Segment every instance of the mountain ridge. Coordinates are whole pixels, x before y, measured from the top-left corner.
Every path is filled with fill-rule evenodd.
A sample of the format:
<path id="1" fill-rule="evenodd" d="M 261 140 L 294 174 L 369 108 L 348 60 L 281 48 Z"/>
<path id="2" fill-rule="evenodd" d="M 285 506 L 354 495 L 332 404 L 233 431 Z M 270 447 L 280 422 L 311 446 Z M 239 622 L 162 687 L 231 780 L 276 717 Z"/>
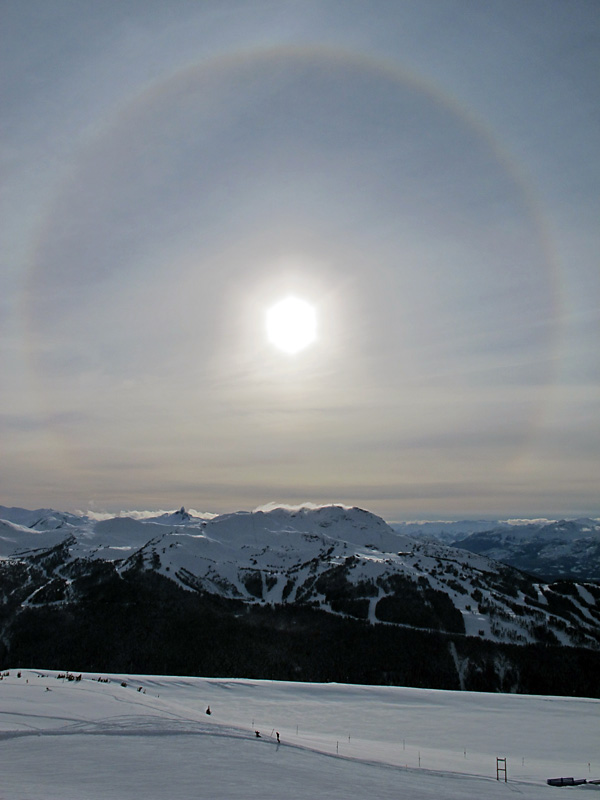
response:
<path id="1" fill-rule="evenodd" d="M 228 513 L 209 520 L 193 517 L 182 509 L 158 520 L 118 517 L 96 521 L 47 509 L 46 516 L 38 517 L 36 530 L 6 521 L 0 521 L 0 554 L 8 565 L 12 560 L 37 566 L 37 578 L 30 578 L 35 601 L 45 596 L 44 583 L 53 585 L 52 596 L 68 601 L 74 597 L 72 577 L 94 571 L 93 562 L 106 562 L 120 575 L 134 569 L 156 572 L 185 589 L 252 604 L 304 604 L 332 613 L 369 622 L 402 625 L 480 637 L 496 642 L 531 643 L 537 641 L 596 649 L 600 644 L 597 588 L 584 582 L 565 588 L 545 584 L 488 557 L 439 542 L 397 533 L 378 516 L 359 508 L 323 507 Z M 52 565 L 39 571 L 44 562 Z"/>
<path id="2" fill-rule="evenodd" d="M 22 666 L 43 662 L 48 668 L 113 671 L 132 670 L 158 674 L 224 675 L 289 680 L 377 683 L 455 689 L 597 696 L 600 655 L 600 586 L 582 581 L 543 582 L 498 561 L 430 539 L 399 534 L 378 517 L 362 509 L 337 506 L 296 509 L 277 508 L 227 514 L 206 520 L 181 511 L 154 519 L 67 517 L 52 511 L 34 521 L 40 530 L 0 521 L 0 663 Z"/>
<path id="3" fill-rule="evenodd" d="M 561 520 L 493 528 L 487 531 L 472 533 L 468 536 L 452 542 L 453 546 L 481 554 L 523 570 L 539 579 L 548 581 L 564 579 L 600 582 L 600 521 L 588 518 L 578 518 L 571 520 Z"/>

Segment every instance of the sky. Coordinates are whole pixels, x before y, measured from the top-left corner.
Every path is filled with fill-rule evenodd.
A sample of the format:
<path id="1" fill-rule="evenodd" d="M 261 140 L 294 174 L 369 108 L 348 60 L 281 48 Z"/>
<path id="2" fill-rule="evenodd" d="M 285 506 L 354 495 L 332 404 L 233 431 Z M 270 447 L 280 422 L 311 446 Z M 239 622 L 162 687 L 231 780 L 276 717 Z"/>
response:
<path id="1" fill-rule="evenodd" d="M 338 0 L 158 1 L 3 0 L 0 7 L 0 170 L 0 504 L 99 511 L 187 507 L 222 513 L 270 503 L 335 502 L 361 506 L 388 519 L 600 515 L 599 94 L 600 16 L 596 0 L 429 0 Z M 283 353 L 266 336 L 266 314 L 288 295 L 310 304 L 317 320 L 317 339 L 298 353 Z"/>

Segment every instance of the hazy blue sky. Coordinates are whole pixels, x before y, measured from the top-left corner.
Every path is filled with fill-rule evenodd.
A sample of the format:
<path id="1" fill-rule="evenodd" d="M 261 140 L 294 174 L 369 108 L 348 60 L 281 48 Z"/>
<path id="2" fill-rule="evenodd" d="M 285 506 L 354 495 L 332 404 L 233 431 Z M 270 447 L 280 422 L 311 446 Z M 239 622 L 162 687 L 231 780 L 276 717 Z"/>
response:
<path id="1" fill-rule="evenodd" d="M 600 514 L 600 114 L 600 7 L 597 0 L 387 0 L 167 1 L 5 0 L 0 5 L 1 182 L 0 373 L 0 504 L 106 510 L 187 506 L 209 511 L 248 509 L 267 502 L 332 501 L 361 505 L 391 520 L 465 516 Z M 315 304 L 319 329 L 317 343 L 292 357 L 274 349 L 265 336 L 265 310 L 289 293 Z"/>

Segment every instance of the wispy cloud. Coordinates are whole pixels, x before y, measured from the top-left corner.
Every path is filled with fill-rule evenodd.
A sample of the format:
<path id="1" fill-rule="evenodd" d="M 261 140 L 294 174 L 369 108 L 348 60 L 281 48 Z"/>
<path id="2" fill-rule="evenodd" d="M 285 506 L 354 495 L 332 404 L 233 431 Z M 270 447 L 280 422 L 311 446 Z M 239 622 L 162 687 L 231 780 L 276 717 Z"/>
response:
<path id="1" fill-rule="evenodd" d="M 116 512 L 106 512 L 94 510 L 89 510 L 85 511 L 81 510 L 76 511 L 75 513 L 82 516 L 86 516 L 93 520 L 100 521 L 110 519 L 117 517 L 125 517 L 137 520 L 145 520 L 167 514 L 173 514 L 180 509 L 165 510 L 160 509 L 158 510 L 124 510 Z M 186 509 L 191 516 L 201 519 L 208 520 L 215 518 L 217 514 L 209 512 L 203 512 L 192 509 Z"/>
<path id="2" fill-rule="evenodd" d="M 254 509 L 254 513 L 261 511 L 267 513 L 274 510 L 280 509 L 293 512 L 305 509 L 312 510 L 316 510 L 332 506 L 344 509 L 350 509 L 353 507 L 337 502 L 317 504 L 312 502 L 307 501 L 302 503 L 295 504 L 271 502 L 261 505 Z"/>
<path id="3" fill-rule="evenodd" d="M 5 222 L 0 235 L 0 303 L 6 311 L 0 347 L 2 487 L 15 503 L 83 508 L 93 496 L 102 510 L 165 507 L 185 496 L 201 508 L 238 510 L 270 497 L 355 502 L 389 518 L 465 515 L 543 516 L 597 509 L 598 427 L 600 292 L 597 264 L 600 187 L 595 169 L 599 122 L 590 112 L 597 100 L 596 10 L 584 2 L 539 16 L 531 5 L 451 4 L 440 26 L 440 3 L 323 3 L 203 4 L 175 0 L 166 7 L 135 0 L 126 7 L 110 3 L 65 16 L 56 5 L 9 4 L 0 33 L 0 69 L 7 171 Z M 313 302 L 319 313 L 319 341 L 291 359 L 273 351 L 265 338 L 264 317 L 269 305 L 290 292 Z"/>

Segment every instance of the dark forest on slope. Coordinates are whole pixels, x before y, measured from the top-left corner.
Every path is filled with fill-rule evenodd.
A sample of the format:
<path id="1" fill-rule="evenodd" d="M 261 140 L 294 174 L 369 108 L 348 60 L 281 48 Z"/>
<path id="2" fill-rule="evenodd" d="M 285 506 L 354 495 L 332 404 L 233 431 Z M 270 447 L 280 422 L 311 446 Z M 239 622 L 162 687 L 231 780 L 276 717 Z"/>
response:
<path id="1" fill-rule="evenodd" d="M 77 601 L 52 605 L 52 601 L 19 609 L 2 606 L 3 639 L 0 648 L 2 668 L 41 666 L 45 668 L 98 672 L 125 672 L 382 684 L 478 691 L 502 691 L 599 697 L 600 652 L 550 644 L 510 645 L 438 631 L 419 630 L 402 626 L 377 624 L 336 616 L 306 605 L 250 605 L 180 588 L 172 581 L 151 571 L 131 570 L 121 577 L 110 567 L 84 582 Z"/>

